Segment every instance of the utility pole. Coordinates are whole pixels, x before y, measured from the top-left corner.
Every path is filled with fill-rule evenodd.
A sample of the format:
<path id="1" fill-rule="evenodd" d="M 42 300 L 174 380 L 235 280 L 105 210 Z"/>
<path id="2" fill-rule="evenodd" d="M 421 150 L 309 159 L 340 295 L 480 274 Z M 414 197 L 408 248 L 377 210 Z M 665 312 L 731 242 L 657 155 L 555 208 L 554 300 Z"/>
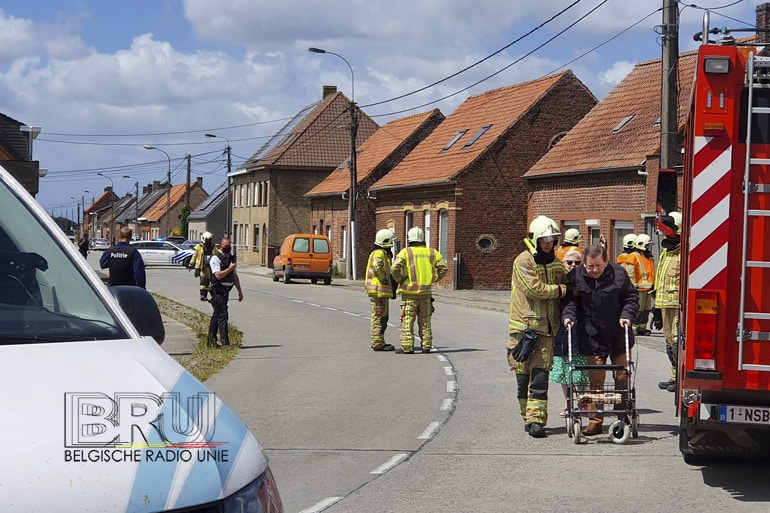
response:
<path id="1" fill-rule="evenodd" d="M 677 4 L 677 0 L 663 0 L 662 54 L 661 111 L 660 170 L 658 175 L 657 206 L 666 213 L 677 210 L 677 174 L 675 166 L 680 163 L 680 143 L 678 125 L 678 92 L 677 87 L 679 47 L 678 42 L 679 22 Z M 708 33 L 703 35 L 708 38 Z"/>
<path id="2" fill-rule="evenodd" d="M 191 166 L 191 156 L 189 153 L 186 157 L 187 161 L 186 178 L 186 192 L 185 203 L 188 209 L 190 204 L 190 188 Z"/>

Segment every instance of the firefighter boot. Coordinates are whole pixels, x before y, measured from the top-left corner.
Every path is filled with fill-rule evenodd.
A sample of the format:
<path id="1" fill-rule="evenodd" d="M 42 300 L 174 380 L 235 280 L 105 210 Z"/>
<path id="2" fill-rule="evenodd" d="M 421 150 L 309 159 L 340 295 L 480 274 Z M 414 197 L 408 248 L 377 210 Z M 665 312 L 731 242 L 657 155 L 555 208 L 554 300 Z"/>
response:
<path id="1" fill-rule="evenodd" d="M 676 381 L 673 379 L 669 379 L 671 380 L 659 382 L 658 384 L 658 388 L 662 390 L 665 390 L 674 391 L 669 389 L 672 387 L 675 391 L 676 385 Z"/>

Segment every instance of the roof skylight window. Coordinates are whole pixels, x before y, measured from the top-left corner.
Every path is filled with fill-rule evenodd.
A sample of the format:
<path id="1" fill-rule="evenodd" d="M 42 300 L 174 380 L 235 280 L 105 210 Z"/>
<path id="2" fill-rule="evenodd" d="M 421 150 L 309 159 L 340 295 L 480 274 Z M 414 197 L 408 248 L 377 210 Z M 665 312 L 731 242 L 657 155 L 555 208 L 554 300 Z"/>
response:
<path id="1" fill-rule="evenodd" d="M 487 124 L 482 127 L 464 146 L 463 148 L 467 148 L 473 145 L 492 125 L 491 124 Z"/>
<path id="2" fill-rule="evenodd" d="M 446 152 L 468 131 L 467 129 L 463 129 L 458 132 L 442 149 L 439 153 L 444 153 Z"/>
<path id="3" fill-rule="evenodd" d="M 612 134 L 617 133 L 623 129 L 635 116 L 636 115 L 630 115 L 625 118 L 614 128 L 613 127 Z"/>

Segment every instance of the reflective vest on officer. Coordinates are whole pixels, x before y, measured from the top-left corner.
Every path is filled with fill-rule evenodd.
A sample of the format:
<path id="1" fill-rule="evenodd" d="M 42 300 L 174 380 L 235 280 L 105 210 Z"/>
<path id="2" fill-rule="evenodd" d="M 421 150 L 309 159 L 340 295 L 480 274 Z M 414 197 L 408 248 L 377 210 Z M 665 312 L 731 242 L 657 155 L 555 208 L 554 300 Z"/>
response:
<path id="1" fill-rule="evenodd" d="M 367 271 L 365 284 L 365 288 L 367 295 L 375 297 L 391 297 L 393 291 L 391 281 L 391 260 L 389 255 L 382 249 L 376 249 L 370 254 L 367 265 Z M 385 270 L 385 279 L 382 283 L 374 272 L 373 261 L 378 257 L 382 259 Z"/>

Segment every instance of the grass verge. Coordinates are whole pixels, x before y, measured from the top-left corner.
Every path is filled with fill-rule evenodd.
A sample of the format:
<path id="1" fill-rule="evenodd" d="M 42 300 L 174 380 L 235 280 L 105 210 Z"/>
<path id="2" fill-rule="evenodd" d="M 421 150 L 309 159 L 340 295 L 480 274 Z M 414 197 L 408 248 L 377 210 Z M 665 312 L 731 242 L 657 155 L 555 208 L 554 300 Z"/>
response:
<path id="1" fill-rule="evenodd" d="M 179 362 L 200 381 L 204 381 L 218 372 L 228 364 L 237 354 L 243 342 L 243 333 L 230 322 L 229 327 L 230 347 L 213 348 L 208 346 L 207 339 L 210 315 L 167 298 L 156 294 L 152 294 L 158 305 L 162 315 L 174 319 L 191 328 L 198 341 L 191 356 L 178 358 Z"/>

